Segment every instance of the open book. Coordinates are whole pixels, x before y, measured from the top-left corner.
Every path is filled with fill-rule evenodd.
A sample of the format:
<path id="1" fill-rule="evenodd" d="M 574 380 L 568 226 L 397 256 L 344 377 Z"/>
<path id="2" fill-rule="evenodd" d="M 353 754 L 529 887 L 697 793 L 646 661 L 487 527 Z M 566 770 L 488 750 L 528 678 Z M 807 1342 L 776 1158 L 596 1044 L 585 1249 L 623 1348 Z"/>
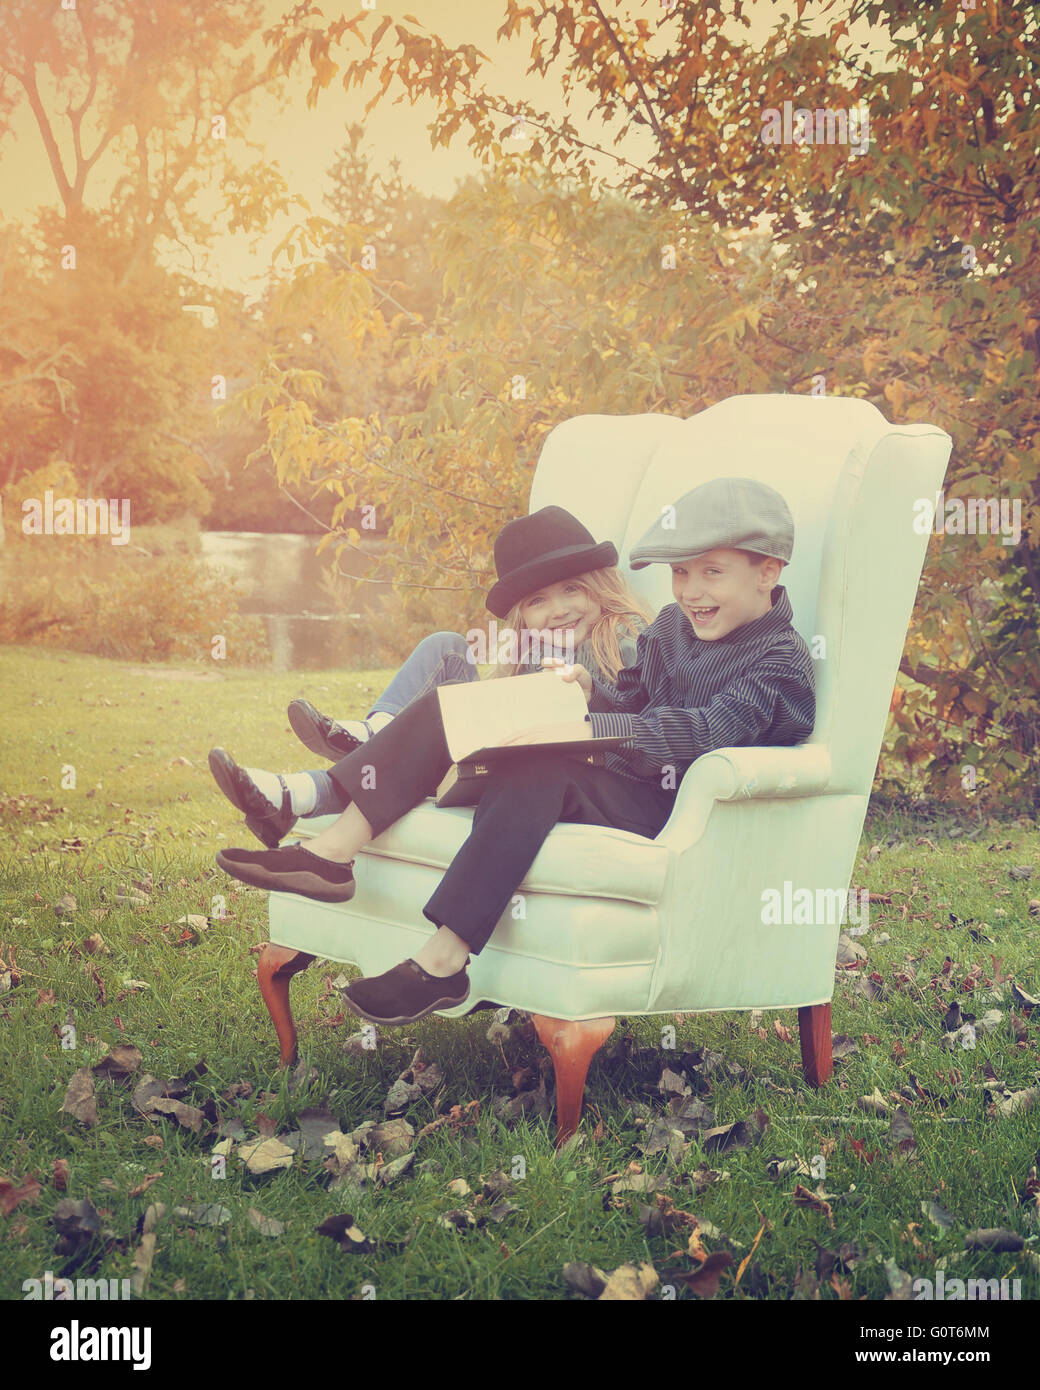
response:
<path id="1" fill-rule="evenodd" d="M 503 739 L 538 725 L 584 721 L 589 709 L 578 682 L 564 682 L 550 671 L 509 678 L 491 679 L 437 688 L 446 741 L 453 763 L 436 791 L 437 806 L 476 805 L 488 780 L 500 768 L 539 749 L 551 749 L 560 756 L 576 756 L 593 765 L 603 765 L 605 751 L 618 747 L 626 741 L 616 736 L 561 742 L 501 746 Z"/>

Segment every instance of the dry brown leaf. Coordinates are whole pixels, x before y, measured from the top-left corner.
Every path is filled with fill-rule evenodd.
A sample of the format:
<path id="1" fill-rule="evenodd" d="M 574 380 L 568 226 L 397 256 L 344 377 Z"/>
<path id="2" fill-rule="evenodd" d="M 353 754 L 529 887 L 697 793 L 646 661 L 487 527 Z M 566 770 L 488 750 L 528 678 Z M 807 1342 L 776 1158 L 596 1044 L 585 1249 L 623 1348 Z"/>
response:
<path id="1" fill-rule="evenodd" d="M 727 1252 L 713 1252 L 705 1261 L 697 1271 L 671 1276 L 686 1284 L 690 1291 L 703 1298 L 712 1298 L 717 1291 L 720 1279 L 726 1268 L 733 1263 L 733 1256 Z"/>
<path id="2" fill-rule="evenodd" d="M 245 1164 L 250 1173 L 257 1175 L 292 1167 L 295 1155 L 293 1150 L 276 1138 L 267 1138 L 258 1142 L 239 1146 L 237 1155 Z"/>
<path id="3" fill-rule="evenodd" d="M 130 1280 L 132 1292 L 139 1297 L 146 1287 L 151 1270 L 155 1252 L 157 1238 L 154 1233 L 144 1234 L 139 1246 L 134 1255 L 132 1264 L 133 1272 Z"/>
<path id="4" fill-rule="evenodd" d="M 15 1180 L 0 1176 L 0 1211 L 6 1218 L 22 1201 L 32 1204 L 37 1201 L 41 1191 L 40 1183 L 32 1175 L 27 1175 L 18 1185 Z"/>
<path id="5" fill-rule="evenodd" d="M 797 1184 L 792 1195 L 796 1205 L 805 1206 L 826 1216 L 829 1224 L 833 1229 L 834 1225 L 831 1204 L 801 1184 Z"/>
<path id="6" fill-rule="evenodd" d="M 97 1109 L 94 1091 L 94 1077 L 89 1067 L 83 1067 L 76 1071 L 70 1079 L 60 1112 L 67 1113 L 84 1125 L 91 1127 L 97 1123 Z"/>
<path id="7" fill-rule="evenodd" d="M 91 1069 L 95 1074 L 108 1076 L 114 1079 L 126 1079 L 142 1064 L 143 1056 L 139 1049 L 130 1044 L 117 1044 Z"/>
<path id="8" fill-rule="evenodd" d="M 281 1236 L 285 1229 L 285 1224 L 275 1219 L 265 1216 L 255 1208 L 251 1207 L 246 1212 L 251 1225 L 262 1235 L 273 1237 Z"/>
<path id="9" fill-rule="evenodd" d="M 158 1180 L 164 1175 L 161 1171 L 145 1175 L 142 1181 L 128 1192 L 128 1197 L 136 1197 L 142 1195 Z"/>
<path id="10" fill-rule="evenodd" d="M 173 1117 L 184 1127 L 198 1133 L 202 1127 L 205 1117 L 201 1109 L 185 1104 L 178 1100 L 160 1097 L 155 1097 L 151 1102 L 150 1109 Z"/>
<path id="11" fill-rule="evenodd" d="M 659 1283 L 659 1276 L 651 1264 L 644 1262 L 637 1267 L 631 1264 L 624 1264 L 608 1275 L 606 1284 L 599 1296 L 599 1301 L 632 1301 L 645 1300 L 649 1294 Z"/>

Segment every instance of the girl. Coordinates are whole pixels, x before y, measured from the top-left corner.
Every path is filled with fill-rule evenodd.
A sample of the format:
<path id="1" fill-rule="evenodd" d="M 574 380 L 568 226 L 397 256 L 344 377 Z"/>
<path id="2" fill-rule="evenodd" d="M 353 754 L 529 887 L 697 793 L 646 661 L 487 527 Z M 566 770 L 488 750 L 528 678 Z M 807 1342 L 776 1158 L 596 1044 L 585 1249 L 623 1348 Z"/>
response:
<path id="1" fill-rule="evenodd" d="M 651 615 L 629 591 L 617 567 L 617 551 L 611 542 L 598 545 L 588 530 L 570 513 L 553 505 L 507 525 L 495 541 L 496 572 L 500 577 L 486 598 L 488 610 L 503 621 L 504 659 L 496 661 L 494 678 L 542 671 L 542 662 L 530 654 L 532 636 L 537 644 L 582 665 L 604 683 L 613 686 L 620 670 L 634 662 L 638 635 L 647 628 Z M 295 700 L 287 707 L 290 724 L 307 749 L 336 761 L 358 748 L 412 703 L 440 685 L 479 679 L 473 652 L 460 634 L 442 632 L 421 641 L 363 721 L 332 721 L 305 700 Z M 342 798 L 326 770 L 283 775 L 238 765 L 223 748 L 212 749 L 208 765 L 222 791 L 245 816 L 247 827 L 269 848 L 275 847 L 300 817 L 324 816 L 342 809 Z"/>

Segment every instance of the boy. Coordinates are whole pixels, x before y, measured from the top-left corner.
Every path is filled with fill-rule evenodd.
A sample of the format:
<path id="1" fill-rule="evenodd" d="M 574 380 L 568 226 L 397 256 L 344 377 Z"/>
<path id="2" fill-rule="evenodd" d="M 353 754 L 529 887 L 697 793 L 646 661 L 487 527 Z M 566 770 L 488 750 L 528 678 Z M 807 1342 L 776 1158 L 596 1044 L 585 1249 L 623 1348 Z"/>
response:
<path id="1" fill-rule="evenodd" d="M 728 478 L 710 481 L 683 496 L 633 547 L 629 564 L 669 563 L 675 599 L 638 638 L 635 664 L 620 671 L 616 691 L 605 688 L 583 669 L 547 659 L 562 678 L 579 680 L 591 706 L 586 722 L 539 726 L 514 737 L 512 743 L 541 743 L 620 734 L 629 744 L 607 755 L 604 768 L 538 749 L 521 766 L 495 775 L 475 811 L 471 831 L 422 913 L 438 928 L 415 957 L 376 977 L 358 979 L 344 989 L 346 1003 L 358 1016 L 385 1026 L 401 1025 L 467 1001 L 469 954 L 482 950 L 553 826 L 560 821 L 608 825 L 653 839 L 668 821 L 684 771 L 702 753 L 727 746 L 796 744 L 812 733 L 815 717 L 814 670 L 808 647 L 793 628 L 787 592 L 776 581 L 793 548 L 793 523 L 784 499 L 772 489 L 748 479 Z M 433 792 L 450 763 L 435 690 L 412 702 L 395 720 L 329 770 L 348 804 L 336 822 L 303 845 L 264 851 L 226 850 L 217 855 L 217 864 L 245 883 L 329 901 L 347 901 L 355 892 L 351 864 L 361 848 Z"/>

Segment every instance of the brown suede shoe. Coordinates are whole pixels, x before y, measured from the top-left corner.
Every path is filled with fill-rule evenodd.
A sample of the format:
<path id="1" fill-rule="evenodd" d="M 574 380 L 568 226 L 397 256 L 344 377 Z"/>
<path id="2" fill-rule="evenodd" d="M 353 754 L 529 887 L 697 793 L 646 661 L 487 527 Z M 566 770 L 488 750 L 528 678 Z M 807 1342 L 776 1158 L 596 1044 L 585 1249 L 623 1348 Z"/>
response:
<path id="1" fill-rule="evenodd" d="M 469 996 L 470 986 L 466 967 L 451 976 L 444 978 L 429 975 L 414 959 L 410 958 L 377 977 L 362 977 L 343 988 L 344 1001 L 356 1015 L 371 1022 L 388 1026 L 411 1024 L 441 1009 L 452 1008 L 464 1003 Z"/>

